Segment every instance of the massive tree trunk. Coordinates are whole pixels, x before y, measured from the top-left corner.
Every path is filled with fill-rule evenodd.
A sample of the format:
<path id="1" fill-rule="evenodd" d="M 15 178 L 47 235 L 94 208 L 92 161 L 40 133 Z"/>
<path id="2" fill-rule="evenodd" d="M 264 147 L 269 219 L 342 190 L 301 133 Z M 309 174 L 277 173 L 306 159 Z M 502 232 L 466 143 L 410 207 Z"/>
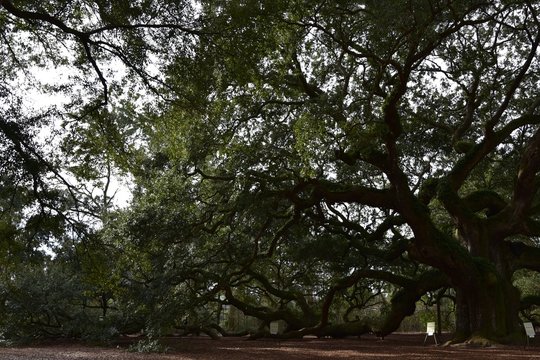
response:
<path id="1" fill-rule="evenodd" d="M 482 269 L 483 264 L 479 266 L 477 274 L 471 274 L 470 280 L 461 284 L 455 284 L 456 294 L 456 332 L 454 342 L 461 342 L 465 341 L 475 343 L 488 345 L 492 342 L 511 343 L 519 342 L 522 337 L 518 314 L 520 301 L 518 291 L 513 286 L 510 280 L 488 267 Z"/>
<path id="2" fill-rule="evenodd" d="M 456 291 L 457 312 L 455 341 L 464 341 L 487 345 L 492 342 L 511 343 L 519 342 L 522 336 L 518 313 L 520 306 L 520 293 L 513 285 L 512 280 L 513 271 L 503 246 L 504 240 L 496 237 L 492 228 L 478 224 L 474 231 L 465 230 L 461 233 L 468 236 L 463 242 L 468 245 L 469 255 L 473 267 L 453 270 L 459 275 L 451 277 Z"/>
<path id="3" fill-rule="evenodd" d="M 456 332 L 453 342 L 465 342 L 486 345 L 493 343 L 518 343 L 524 340 L 519 319 L 520 297 L 519 291 L 514 287 L 512 281 L 513 269 L 511 260 L 508 254 L 507 243 L 501 238 L 497 238 L 497 229 L 483 222 L 470 222 L 467 227 L 459 227 L 460 239 L 450 238 L 441 233 L 431 232 L 434 237 L 425 241 L 418 240 L 410 250 L 411 255 L 422 262 L 438 268 L 449 277 L 452 286 L 456 292 Z"/>
<path id="4" fill-rule="evenodd" d="M 500 230 L 490 222 L 482 221 L 472 221 L 460 228 L 463 243 L 467 245 L 474 267 L 467 277 L 459 276 L 453 279 L 457 295 L 457 303 L 456 340 L 466 340 L 474 343 L 487 344 L 491 342 L 514 343 L 519 341 L 522 336 L 519 318 L 520 298 L 519 292 L 513 285 L 512 280 L 513 270 L 506 250 L 504 239 L 500 237 Z"/>

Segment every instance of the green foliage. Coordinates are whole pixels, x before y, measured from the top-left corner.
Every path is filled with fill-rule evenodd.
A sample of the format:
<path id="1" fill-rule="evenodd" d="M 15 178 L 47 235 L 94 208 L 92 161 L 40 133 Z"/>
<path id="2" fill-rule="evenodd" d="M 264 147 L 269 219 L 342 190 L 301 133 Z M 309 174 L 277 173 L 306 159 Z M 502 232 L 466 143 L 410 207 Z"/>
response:
<path id="1" fill-rule="evenodd" d="M 35 265 L 22 269 L 10 279 L 3 281 L 2 286 L 3 311 L 2 326 L 4 338 L 28 339 L 46 336 L 54 336 L 69 335 L 76 330 L 74 324 L 82 321 L 83 314 L 76 304 L 81 302 L 80 291 L 71 277 L 58 268 L 42 269 Z"/>
<path id="2" fill-rule="evenodd" d="M 540 82 L 538 3 L 533 1 L 493 2 L 300 1 L 51 1 L 3 2 L 0 8 L 2 39 L 0 72 L 8 85 L 0 85 L 0 151 L 0 260 L 7 270 L 0 282 L 6 317 L 0 323 L 6 337 L 73 336 L 102 340 L 128 329 L 149 331 L 149 338 L 133 348 L 138 352 L 162 349 L 155 339 L 165 332 L 180 327 L 187 317 L 198 330 L 215 325 L 221 306 L 231 305 L 266 324 L 283 319 L 291 332 L 333 322 L 370 323 L 380 329 L 389 329 L 413 310 L 415 302 L 434 289 L 423 283 L 429 273 L 440 286 L 453 286 L 473 314 L 466 330 L 510 334 L 516 330 L 518 308 L 510 281 L 516 269 L 538 270 L 538 248 L 540 201 L 537 190 L 538 102 L 534 95 Z M 127 209 L 114 209 L 112 184 L 119 175 L 131 176 L 134 200 Z M 38 67 L 70 75 L 56 84 L 24 82 L 22 74 Z M 33 92 L 69 98 L 64 103 L 33 110 L 24 94 Z M 518 273 L 514 283 L 528 296 L 537 296 L 539 290 Z M 488 288 L 507 290 L 494 297 L 485 295 Z M 431 310 L 415 315 L 422 322 L 432 317 Z M 46 127 L 52 135 L 44 139 L 34 136 Z M 57 258 L 49 259 L 42 249 L 55 249 Z M 502 313 L 500 304 L 507 304 L 511 320 Z M 525 239 L 518 248 L 510 242 Z"/>
<path id="3" fill-rule="evenodd" d="M 160 343 L 158 339 L 152 339 L 148 338 L 148 339 L 141 340 L 134 344 L 129 347 L 129 352 L 152 353 L 163 353 L 168 352 L 169 348 Z"/>
<path id="4" fill-rule="evenodd" d="M 514 283 L 520 291 L 522 297 L 540 294 L 540 275 L 536 272 L 531 271 L 527 270 L 520 270 L 514 274 Z"/>

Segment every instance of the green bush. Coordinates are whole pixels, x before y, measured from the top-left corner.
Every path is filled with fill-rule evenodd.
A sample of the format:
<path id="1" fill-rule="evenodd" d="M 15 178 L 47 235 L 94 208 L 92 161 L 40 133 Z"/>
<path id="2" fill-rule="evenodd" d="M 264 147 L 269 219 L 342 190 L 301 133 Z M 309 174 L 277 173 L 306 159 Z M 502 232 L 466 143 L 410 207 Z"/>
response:
<path id="1" fill-rule="evenodd" d="M 159 353 L 168 352 L 169 348 L 160 343 L 158 339 L 148 338 L 141 340 L 134 344 L 130 346 L 128 350 L 131 352 L 150 353 Z"/>

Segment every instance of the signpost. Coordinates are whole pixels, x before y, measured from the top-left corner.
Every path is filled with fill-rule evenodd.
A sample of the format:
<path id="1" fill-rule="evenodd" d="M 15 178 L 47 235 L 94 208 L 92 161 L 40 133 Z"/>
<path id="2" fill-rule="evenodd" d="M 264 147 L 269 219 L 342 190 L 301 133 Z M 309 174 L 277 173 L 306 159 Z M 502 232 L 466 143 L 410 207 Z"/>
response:
<path id="1" fill-rule="evenodd" d="M 529 344 L 529 338 L 534 338 L 535 336 L 535 330 L 531 322 L 524 322 L 523 325 L 525 329 L 527 342 L 527 347 Z"/>
<path id="2" fill-rule="evenodd" d="M 279 322 L 277 321 L 271 321 L 269 325 L 270 334 L 273 335 L 277 335 L 279 332 Z"/>
<path id="3" fill-rule="evenodd" d="M 435 341 L 435 344 L 438 345 L 438 343 L 435 332 L 435 322 L 429 322 L 427 323 L 426 336 L 424 340 L 424 346 L 428 337 L 429 336 L 433 336 Z"/>
<path id="4" fill-rule="evenodd" d="M 270 334 L 273 335 L 278 335 L 282 333 L 283 333 L 283 321 L 271 321 L 269 325 Z M 281 346 L 280 341 L 278 336 L 278 346 Z"/>

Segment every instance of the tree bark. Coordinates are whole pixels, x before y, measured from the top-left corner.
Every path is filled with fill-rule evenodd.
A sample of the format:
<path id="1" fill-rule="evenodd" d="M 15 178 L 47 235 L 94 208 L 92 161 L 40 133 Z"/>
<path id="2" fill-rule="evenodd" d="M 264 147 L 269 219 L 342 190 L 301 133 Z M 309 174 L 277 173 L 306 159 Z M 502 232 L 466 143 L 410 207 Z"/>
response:
<path id="1" fill-rule="evenodd" d="M 512 275 L 514 270 L 505 248 L 504 241 L 497 237 L 496 227 L 490 228 L 488 224 L 470 221 L 466 226 L 458 226 L 461 236 L 460 240 L 447 237 L 440 233 L 431 232 L 438 237 L 415 243 L 409 252 L 412 256 L 422 262 L 437 268 L 449 277 L 451 285 L 456 290 L 456 332 L 452 342 L 456 343 L 463 342 L 473 343 L 479 345 L 488 345 L 494 343 L 521 343 L 523 339 L 518 315 L 520 302 L 519 291 L 512 285 Z"/>
<path id="2" fill-rule="evenodd" d="M 494 265 L 485 259 L 477 259 L 477 273 L 471 274 L 469 281 L 454 284 L 456 291 L 456 331 L 454 342 L 466 342 L 481 345 L 489 345 L 493 343 L 516 343 L 521 341 L 522 335 L 518 313 L 520 305 L 520 298 L 518 290 L 514 287 L 508 274 L 500 273 Z"/>

